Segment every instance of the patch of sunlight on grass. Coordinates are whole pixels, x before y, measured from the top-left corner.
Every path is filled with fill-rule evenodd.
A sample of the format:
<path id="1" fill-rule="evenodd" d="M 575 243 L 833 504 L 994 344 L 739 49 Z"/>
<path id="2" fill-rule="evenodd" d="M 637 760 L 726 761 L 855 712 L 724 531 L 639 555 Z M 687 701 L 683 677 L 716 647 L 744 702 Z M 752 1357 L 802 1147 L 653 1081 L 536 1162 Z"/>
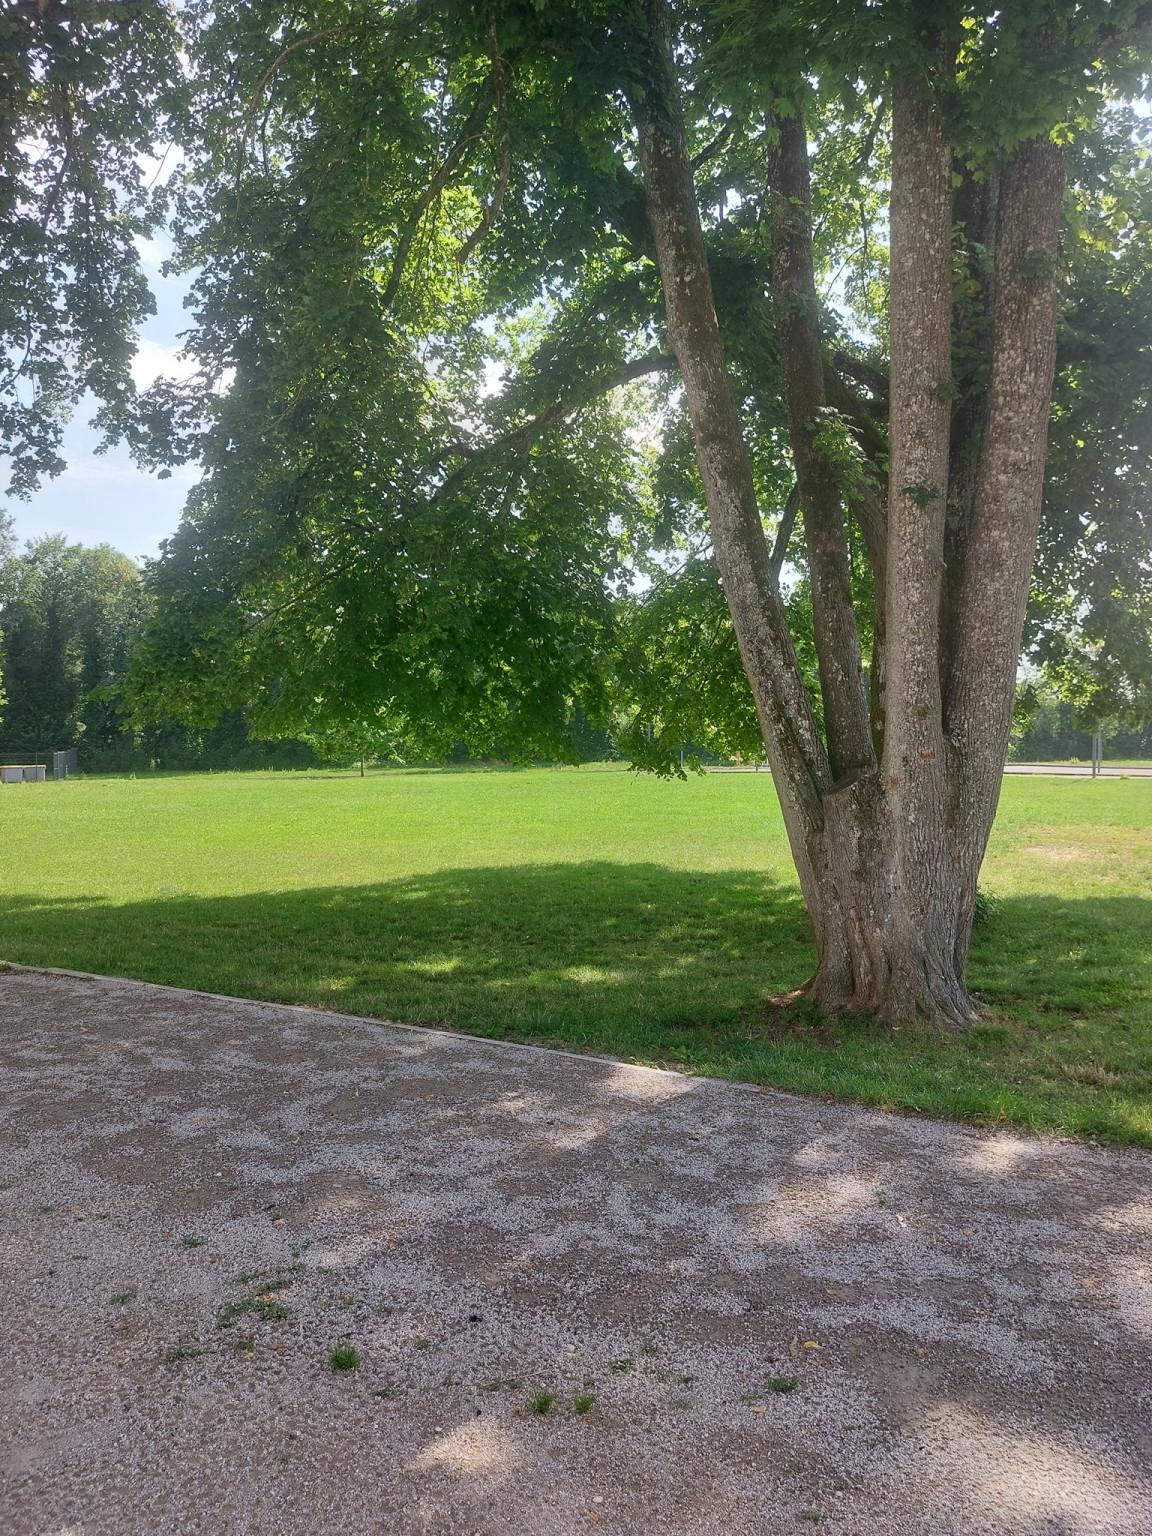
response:
<path id="1" fill-rule="evenodd" d="M 626 973 L 619 970 L 610 970 L 588 965 L 566 967 L 561 974 L 563 978 L 580 985 L 624 983 L 627 979 Z"/>

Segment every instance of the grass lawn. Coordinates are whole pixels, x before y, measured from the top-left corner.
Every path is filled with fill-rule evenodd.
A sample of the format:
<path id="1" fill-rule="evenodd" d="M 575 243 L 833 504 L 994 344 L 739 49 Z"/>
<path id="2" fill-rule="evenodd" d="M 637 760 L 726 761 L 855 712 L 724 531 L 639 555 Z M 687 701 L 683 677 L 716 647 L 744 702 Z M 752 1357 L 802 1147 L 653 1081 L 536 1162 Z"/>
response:
<path id="1" fill-rule="evenodd" d="M 942 1041 L 853 1021 L 833 1027 L 775 1023 L 764 1001 L 807 977 L 814 955 L 769 776 L 718 773 L 680 785 L 594 766 L 579 770 L 242 775 L 90 780 L 0 788 L 4 958 L 540 1041 L 819 1094 L 1152 1145 L 1152 780 L 1008 778 L 983 884 L 1003 902 L 975 943 L 971 980 L 987 1006 L 986 1021 L 962 1039 Z"/>

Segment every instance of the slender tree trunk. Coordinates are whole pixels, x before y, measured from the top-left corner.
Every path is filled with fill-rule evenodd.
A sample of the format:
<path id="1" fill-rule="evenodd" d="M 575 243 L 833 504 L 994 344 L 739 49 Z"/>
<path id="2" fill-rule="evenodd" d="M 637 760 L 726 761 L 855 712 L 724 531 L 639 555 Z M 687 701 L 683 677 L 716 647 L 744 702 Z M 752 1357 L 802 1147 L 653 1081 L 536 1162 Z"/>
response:
<path id="1" fill-rule="evenodd" d="M 749 677 L 806 902 L 818 927 L 824 897 L 817 872 L 823 818 L 820 795 L 831 784 L 831 770 L 806 691 L 773 570 L 716 316 L 690 161 L 686 150 L 665 5 L 659 0 L 644 0 L 651 41 L 651 78 L 634 103 L 649 214 L 666 301 L 669 337 L 683 377 L 716 558 L 746 672 Z"/>
<path id="2" fill-rule="evenodd" d="M 951 815 L 964 884 L 973 894 L 997 808 L 1014 706 L 1016 676 L 1041 513 L 1057 340 L 1057 267 L 1065 173 L 1063 148 L 1046 138 L 1028 141 L 1014 154 L 1001 178 L 994 277 L 995 299 L 990 380 L 952 633 L 946 651 L 949 661 L 945 719 L 955 755 Z M 957 935 L 959 966 L 966 961 L 970 922 Z"/>
<path id="3" fill-rule="evenodd" d="M 774 179 L 776 200 L 773 290 L 791 447 L 801 505 L 809 568 L 825 722 L 832 773 L 837 780 L 874 769 L 876 763 L 863 678 L 858 630 L 852 599 L 850 562 L 839 469 L 822 447 L 819 436 L 826 402 L 818 299 L 815 282 L 811 232 L 811 193 L 806 130 L 800 111 L 780 117 Z"/>

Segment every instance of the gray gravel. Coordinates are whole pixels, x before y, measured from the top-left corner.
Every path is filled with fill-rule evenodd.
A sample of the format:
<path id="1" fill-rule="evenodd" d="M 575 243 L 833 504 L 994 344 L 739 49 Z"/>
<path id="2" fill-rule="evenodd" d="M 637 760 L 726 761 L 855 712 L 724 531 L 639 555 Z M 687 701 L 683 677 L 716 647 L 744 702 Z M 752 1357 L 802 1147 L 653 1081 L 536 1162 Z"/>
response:
<path id="1" fill-rule="evenodd" d="M 0 1527 L 5 1536 L 232 1536 L 567 1536 L 578 1532 L 711 1536 L 819 1530 L 823 1536 L 1147 1536 L 1152 1530 L 1152 1200 L 1148 1156 L 921 1121 L 563 1054 L 120 981 L 18 971 L 0 974 Z M 327 1356 L 344 1343 L 359 1352 L 359 1367 L 338 1374 Z"/>

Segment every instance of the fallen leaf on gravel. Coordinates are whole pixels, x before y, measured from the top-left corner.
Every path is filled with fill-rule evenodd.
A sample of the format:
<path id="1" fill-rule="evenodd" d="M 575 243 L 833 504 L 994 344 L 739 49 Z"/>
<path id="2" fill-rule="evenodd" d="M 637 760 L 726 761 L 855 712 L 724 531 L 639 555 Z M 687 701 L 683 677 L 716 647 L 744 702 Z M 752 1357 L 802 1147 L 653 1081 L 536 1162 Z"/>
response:
<path id="1" fill-rule="evenodd" d="M 788 1350 L 790 1356 L 794 1358 L 798 1355 L 798 1343 L 797 1339 L 794 1335 L 789 1343 Z"/>
<path id="2" fill-rule="evenodd" d="M 818 1350 L 822 1347 L 817 1341 L 809 1339 L 804 1341 L 802 1348 L 810 1350 Z"/>
<path id="3" fill-rule="evenodd" d="M 766 1412 L 766 1404 L 754 1404 L 750 1406 L 753 1413 L 762 1414 Z"/>
<path id="4" fill-rule="evenodd" d="M 1097 1289 L 1100 1283 L 1097 1277 L 1091 1276 L 1083 1276 L 1080 1283 L 1085 1287 L 1091 1290 Z"/>

